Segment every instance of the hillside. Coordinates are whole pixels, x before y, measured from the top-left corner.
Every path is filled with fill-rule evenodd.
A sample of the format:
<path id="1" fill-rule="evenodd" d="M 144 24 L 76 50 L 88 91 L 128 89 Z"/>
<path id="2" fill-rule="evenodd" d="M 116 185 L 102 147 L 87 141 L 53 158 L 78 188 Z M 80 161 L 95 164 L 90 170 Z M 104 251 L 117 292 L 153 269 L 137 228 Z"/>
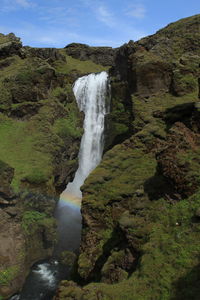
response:
<path id="1" fill-rule="evenodd" d="M 200 14 L 169 25 L 155 34 L 136 42 L 131 41 L 117 50 L 114 66 L 110 70 L 112 93 L 112 105 L 107 136 L 107 150 L 101 163 L 86 181 L 83 187 L 83 201 L 82 206 L 83 224 L 81 250 L 78 261 L 77 274 L 75 278 L 80 285 L 71 282 L 63 281 L 55 299 L 111 299 L 115 300 L 174 299 L 199 299 L 199 293 L 200 213 L 199 171 L 200 155 L 200 91 L 200 44 Z"/>
<path id="2" fill-rule="evenodd" d="M 56 202 L 69 181 L 73 179 L 77 166 L 80 141 L 83 131 L 82 127 L 83 115 L 78 110 L 72 90 L 73 83 L 80 76 L 109 69 L 111 92 L 111 110 L 106 120 L 105 152 L 101 163 L 89 176 L 82 187 L 83 195 L 82 209 L 83 225 L 80 253 L 74 267 L 71 281 L 62 281 L 54 299 L 83 300 L 198 300 L 200 291 L 199 285 L 200 223 L 200 73 L 200 14 L 170 24 L 153 35 L 136 42 L 132 41 L 116 49 L 105 47 L 91 47 L 80 44 L 71 44 L 63 49 L 23 47 L 21 41 L 13 34 L 6 35 L 0 34 L 0 222 L 0 298 L 6 299 L 20 290 L 31 267 L 35 262 L 50 257 L 56 242 L 56 224 L 53 216 Z"/>

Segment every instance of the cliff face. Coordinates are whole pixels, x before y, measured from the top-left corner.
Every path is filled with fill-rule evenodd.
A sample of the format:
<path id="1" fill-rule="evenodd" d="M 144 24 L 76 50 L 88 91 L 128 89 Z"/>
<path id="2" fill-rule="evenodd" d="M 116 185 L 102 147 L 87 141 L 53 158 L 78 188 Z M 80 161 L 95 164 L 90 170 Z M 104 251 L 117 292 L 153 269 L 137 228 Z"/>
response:
<path id="1" fill-rule="evenodd" d="M 63 282 L 55 299 L 111 299 L 115 300 L 130 299 L 198 299 L 199 257 L 199 218 L 200 196 L 199 188 L 200 120 L 199 104 L 200 52 L 199 40 L 200 36 L 200 14 L 171 24 L 154 35 L 141 40 L 135 43 L 131 41 L 117 50 L 114 65 L 110 71 L 112 94 L 109 122 L 109 133 L 107 133 L 107 147 L 111 149 L 106 152 L 101 163 L 88 178 L 83 187 L 83 202 L 82 206 L 83 224 L 81 247 L 78 262 L 78 275 L 81 283 L 89 284 L 82 288 L 71 282 Z"/>
<path id="2" fill-rule="evenodd" d="M 84 61 L 89 60 L 93 61 L 95 63 L 100 64 L 104 66 L 113 66 L 115 58 L 116 51 L 117 50 L 110 47 L 93 47 L 83 44 L 75 43 L 74 43 L 67 45 L 65 48 L 66 53 L 74 58 L 79 59 Z"/>
<path id="3" fill-rule="evenodd" d="M 77 161 L 80 139 L 83 133 L 82 126 L 83 115 L 79 113 L 72 90 L 72 84 L 76 78 L 84 74 L 101 71 L 104 67 L 92 63 L 82 62 L 67 56 L 64 50 L 23 47 L 19 39 L 12 34 L 7 35 L 0 35 L 0 169 L 0 283 L 0 296 L 7 297 L 20 290 L 31 265 L 35 262 L 51 255 L 56 241 L 56 225 L 53 215 L 54 209 L 60 193 L 65 187 L 68 182 L 72 179 L 77 168 Z"/>

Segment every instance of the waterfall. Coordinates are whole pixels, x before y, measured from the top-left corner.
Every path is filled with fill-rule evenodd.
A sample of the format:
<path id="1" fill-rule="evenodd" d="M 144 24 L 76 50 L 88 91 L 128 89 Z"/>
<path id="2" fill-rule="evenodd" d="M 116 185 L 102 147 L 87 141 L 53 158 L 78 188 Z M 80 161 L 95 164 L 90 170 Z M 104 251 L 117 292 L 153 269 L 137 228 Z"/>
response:
<path id="1" fill-rule="evenodd" d="M 86 75 L 80 78 L 76 81 L 74 85 L 73 90 L 79 109 L 84 112 L 85 116 L 84 123 L 84 133 L 81 142 L 79 153 L 79 166 L 77 171 L 73 182 L 68 184 L 65 194 L 69 194 L 79 198 L 82 196 L 80 189 L 85 180 L 93 169 L 100 163 L 102 156 L 104 145 L 104 130 L 105 116 L 108 112 L 109 105 L 106 105 L 106 98 L 108 95 L 108 76 L 107 72 L 100 72 L 102 73 Z"/>
<path id="2" fill-rule="evenodd" d="M 55 210 L 55 216 L 57 220 L 58 230 L 58 241 L 54 251 L 54 258 L 60 257 L 61 253 L 66 250 L 77 253 L 80 244 L 82 223 L 81 218 L 80 206 L 81 194 L 80 188 L 91 171 L 100 163 L 104 146 L 104 126 L 105 116 L 108 110 L 109 105 L 106 105 L 106 98 L 109 92 L 108 75 L 105 71 L 98 74 L 92 74 L 79 78 L 75 83 L 73 89 L 79 109 L 84 112 L 85 116 L 84 123 L 84 133 L 82 137 L 79 155 L 79 166 L 73 182 L 69 183 L 66 190 L 62 194 Z M 64 266 L 54 259 L 42 263 L 40 262 L 33 267 L 25 283 L 20 295 L 16 295 L 9 300 L 24 300 L 28 299 L 32 300 L 36 300 L 52 299 L 54 293 L 59 281 L 63 279 L 69 279 L 71 268 Z"/>

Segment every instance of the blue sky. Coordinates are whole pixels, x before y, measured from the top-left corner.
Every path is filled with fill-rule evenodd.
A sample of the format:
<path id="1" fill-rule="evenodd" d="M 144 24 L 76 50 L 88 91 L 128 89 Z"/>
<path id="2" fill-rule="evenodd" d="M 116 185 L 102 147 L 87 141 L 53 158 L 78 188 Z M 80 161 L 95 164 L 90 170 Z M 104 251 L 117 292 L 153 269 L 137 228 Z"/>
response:
<path id="1" fill-rule="evenodd" d="M 164 26 L 181 18 L 200 13 L 200 1 L 198 0 L 141 0 L 44 0 L 0 0 L 0 32 L 5 33 L 13 32 L 21 38 L 24 45 L 43 47 L 63 47 L 69 43 L 74 42 L 85 43 L 91 45 L 101 45 L 117 47 L 130 40 L 136 40 L 153 33 Z"/>

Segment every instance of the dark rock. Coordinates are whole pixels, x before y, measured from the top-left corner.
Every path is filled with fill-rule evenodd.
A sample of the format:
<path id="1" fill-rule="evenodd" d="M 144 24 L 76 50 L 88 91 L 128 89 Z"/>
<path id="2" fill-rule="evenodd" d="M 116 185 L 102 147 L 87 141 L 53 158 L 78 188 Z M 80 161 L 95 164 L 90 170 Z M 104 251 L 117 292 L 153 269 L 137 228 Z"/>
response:
<path id="1" fill-rule="evenodd" d="M 54 83 L 57 79 L 54 69 L 47 64 L 43 64 L 45 65 L 39 66 L 32 70 L 27 68 L 22 69 L 14 76 L 5 79 L 4 82 L 5 87 L 10 91 L 12 99 L 12 103 L 32 102 L 36 102 L 43 99 L 47 98 L 49 90 L 50 90 Z M 28 104 L 28 105 L 30 109 L 30 105 Z"/>
<path id="2" fill-rule="evenodd" d="M 160 61 L 156 61 L 158 62 L 153 62 L 145 63 L 136 67 L 136 75 L 137 79 L 136 90 L 137 94 L 138 94 L 143 97 L 150 96 L 162 92 L 164 93 L 169 92 L 171 84 L 172 72 L 170 64 Z"/>
<path id="3" fill-rule="evenodd" d="M 196 210 L 195 213 L 195 217 L 199 219 L 200 219 L 200 208 Z"/>
<path id="4" fill-rule="evenodd" d="M 22 48 L 23 55 L 27 57 L 37 57 L 41 59 L 48 60 L 49 62 L 53 62 L 57 60 L 61 60 L 65 61 L 65 56 L 62 55 L 58 50 L 59 49 L 53 48 L 35 48 L 29 47 L 27 46 Z"/>
<path id="5" fill-rule="evenodd" d="M 115 52 L 116 50 L 110 47 L 91 47 L 87 45 L 83 44 L 75 43 L 71 43 L 73 44 L 70 44 L 65 47 L 66 51 L 66 53 L 74 58 L 82 60 L 92 60 L 94 63 L 103 65 L 104 66 L 111 66 L 114 64 Z"/>
<path id="6" fill-rule="evenodd" d="M 0 162 L 0 197 L 3 198 L 2 201 L 5 201 L 9 203 L 10 199 L 11 201 L 15 196 L 15 195 L 10 185 L 14 175 L 14 169 L 7 164 L 1 161 Z M 8 203 L 3 203 L 6 204 Z"/>
<path id="7" fill-rule="evenodd" d="M 22 46 L 22 44 L 19 38 L 18 38 L 12 33 L 11 33 L 7 35 L 0 34 L 0 59 L 3 58 L 13 55 L 20 55 L 20 50 Z"/>
<path id="8" fill-rule="evenodd" d="M 199 134 L 196 134 L 186 127 L 183 123 L 178 122 L 170 129 L 167 140 L 163 144 L 156 154 L 156 156 L 158 163 L 158 167 L 159 173 L 163 174 L 167 179 L 171 181 L 177 193 L 178 193 L 184 198 L 189 196 L 193 194 L 197 189 L 200 183 L 198 178 L 194 178 L 192 170 L 194 170 L 200 161 L 198 157 L 198 153 L 190 158 L 189 156 L 187 162 L 184 158 L 182 163 L 181 161 L 181 157 L 185 158 L 184 157 L 184 153 L 189 155 L 191 149 L 195 154 L 195 150 L 199 148 Z"/>

